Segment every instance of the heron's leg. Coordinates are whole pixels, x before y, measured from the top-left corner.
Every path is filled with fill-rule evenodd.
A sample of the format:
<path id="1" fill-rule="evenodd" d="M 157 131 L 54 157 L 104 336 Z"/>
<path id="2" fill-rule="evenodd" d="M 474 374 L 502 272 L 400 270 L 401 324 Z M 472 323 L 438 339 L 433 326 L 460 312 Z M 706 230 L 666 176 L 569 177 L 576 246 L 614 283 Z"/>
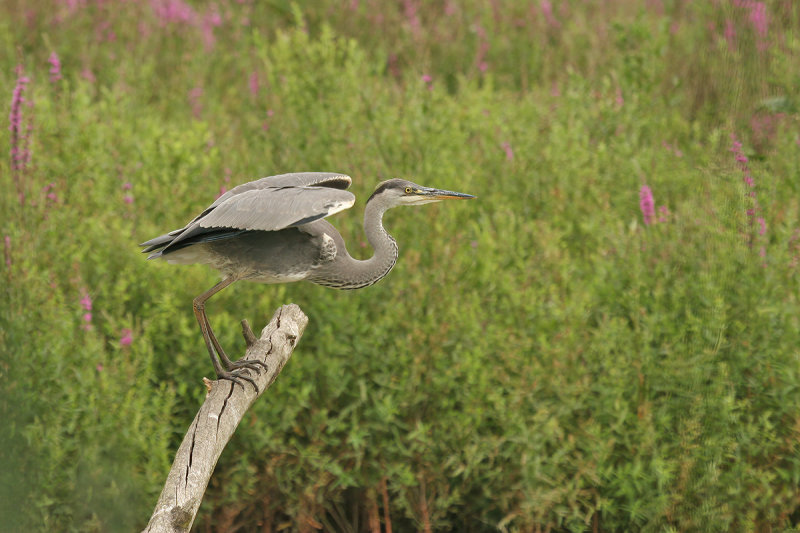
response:
<path id="1" fill-rule="evenodd" d="M 238 369 L 245 368 L 258 371 L 258 363 L 266 367 L 261 361 L 251 361 L 231 362 L 222 349 L 214 334 L 205 311 L 205 302 L 212 296 L 234 282 L 237 278 L 229 277 L 224 279 L 207 291 L 195 298 L 193 302 L 194 311 L 199 324 L 217 376 L 221 379 L 226 379 L 242 385 L 241 379 L 250 382 L 258 393 L 258 387 L 253 379 L 241 373 Z M 230 372 L 223 367 L 219 360 L 229 369 L 237 369 Z"/>

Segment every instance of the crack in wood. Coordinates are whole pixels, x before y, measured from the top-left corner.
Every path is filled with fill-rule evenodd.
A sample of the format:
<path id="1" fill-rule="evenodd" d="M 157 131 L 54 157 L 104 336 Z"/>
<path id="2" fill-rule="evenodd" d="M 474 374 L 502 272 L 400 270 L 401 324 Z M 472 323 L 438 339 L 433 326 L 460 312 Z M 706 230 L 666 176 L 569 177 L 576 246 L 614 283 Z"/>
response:
<path id="1" fill-rule="evenodd" d="M 195 443 L 198 422 L 198 418 L 196 418 L 193 424 L 192 438 L 189 453 L 188 464 L 186 468 L 184 481 L 185 483 L 185 487 L 188 487 L 188 480 L 189 472 L 191 468 L 193 459 L 193 455 Z M 177 487 L 176 489 L 176 504 L 177 502 Z"/>
<path id="2" fill-rule="evenodd" d="M 228 395 L 223 402 L 223 404 L 218 416 L 217 421 L 216 433 L 219 433 L 220 422 L 222 418 L 224 412 L 227 406 L 228 401 L 230 398 L 232 396 L 235 384 L 232 384 Z"/>

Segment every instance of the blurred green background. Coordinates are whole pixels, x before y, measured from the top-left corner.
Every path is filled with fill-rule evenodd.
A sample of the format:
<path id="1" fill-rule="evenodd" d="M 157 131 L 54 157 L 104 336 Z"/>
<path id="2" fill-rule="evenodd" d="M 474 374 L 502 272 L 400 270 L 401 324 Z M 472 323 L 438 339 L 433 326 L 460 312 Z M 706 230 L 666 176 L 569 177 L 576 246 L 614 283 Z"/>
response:
<path id="1" fill-rule="evenodd" d="M 205 395 L 201 377 L 213 375 L 190 301 L 216 281 L 216 274 L 202 266 L 182 267 L 145 261 L 136 244 L 184 224 L 225 189 L 266 175 L 305 170 L 344 172 L 354 177 L 355 208 L 331 218 L 357 257 L 370 254 L 360 226 L 363 204 L 379 180 L 396 177 L 476 195 L 479 200 L 390 211 L 384 222 L 399 243 L 401 258 L 389 277 L 368 290 L 340 292 L 307 284 L 273 286 L 238 283 L 209 302 L 209 316 L 222 344 L 234 355 L 245 350 L 237 322 L 246 317 L 259 329 L 281 303 L 296 302 L 311 317 L 305 336 L 274 386 L 248 413 L 218 464 L 195 524 L 196 531 L 728 531 L 778 531 L 800 526 L 800 220 L 800 123 L 798 119 L 800 5 L 793 1 L 691 0 L 378 1 L 5 0 L 0 6 L 0 80 L 8 119 L 1 132 L 0 388 L 0 513 L 3 531 L 130 531 L 145 527 L 180 439 Z"/>

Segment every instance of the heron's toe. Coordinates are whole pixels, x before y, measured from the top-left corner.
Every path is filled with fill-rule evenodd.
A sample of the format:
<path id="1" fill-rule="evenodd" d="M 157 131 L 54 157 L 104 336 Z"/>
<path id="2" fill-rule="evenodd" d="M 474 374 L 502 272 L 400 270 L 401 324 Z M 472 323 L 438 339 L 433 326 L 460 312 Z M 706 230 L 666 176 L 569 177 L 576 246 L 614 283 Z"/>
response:
<path id="1" fill-rule="evenodd" d="M 261 361 L 257 360 L 240 360 L 231 362 L 229 368 L 230 370 L 243 369 L 247 369 L 255 371 L 256 373 L 260 373 L 261 369 L 266 370 L 269 368 L 267 364 Z"/>
<path id="2" fill-rule="evenodd" d="M 254 379 L 244 374 L 242 369 L 229 371 L 225 371 L 218 373 L 217 376 L 219 380 L 227 380 L 233 382 L 234 386 L 238 384 L 244 389 L 244 381 L 249 382 L 255 390 L 257 395 L 259 392 L 259 388 Z M 251 370 L 247 366 L 244 370 Z"/>

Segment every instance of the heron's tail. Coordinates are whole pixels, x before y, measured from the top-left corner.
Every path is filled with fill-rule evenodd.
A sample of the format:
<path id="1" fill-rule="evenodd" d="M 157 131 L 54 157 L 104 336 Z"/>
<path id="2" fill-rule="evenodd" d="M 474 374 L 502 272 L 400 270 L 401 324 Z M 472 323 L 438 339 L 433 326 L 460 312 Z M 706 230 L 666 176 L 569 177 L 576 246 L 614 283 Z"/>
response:
<path id="1" fill-rule="evenodd" d="M 156 252 L 148 256 L 148 259 L 156 259 L 161 257 L 164 253 L 168 254 L 183 248 L 196 244 L 215 241 L 229 238 L 248 232 L 246 230 L 231 228 L 203 228 L 198 226 L 189 228 L 182 228 L 154 238 L 140 244 L 143 248 L 142 253 Z"/>
<path id="2" fill-rule="evenodd" d="M 171 243 L 179 233 L 179 232 L 174 231 L 157 237 L 140 244 L 139 246 L 143 247 L 142 253 L 147 253 L 155 251 L 157 252 L 152 254 L 147 259 L 155 259 L 162 256 L 161 251 L 163 249 Z"/>

